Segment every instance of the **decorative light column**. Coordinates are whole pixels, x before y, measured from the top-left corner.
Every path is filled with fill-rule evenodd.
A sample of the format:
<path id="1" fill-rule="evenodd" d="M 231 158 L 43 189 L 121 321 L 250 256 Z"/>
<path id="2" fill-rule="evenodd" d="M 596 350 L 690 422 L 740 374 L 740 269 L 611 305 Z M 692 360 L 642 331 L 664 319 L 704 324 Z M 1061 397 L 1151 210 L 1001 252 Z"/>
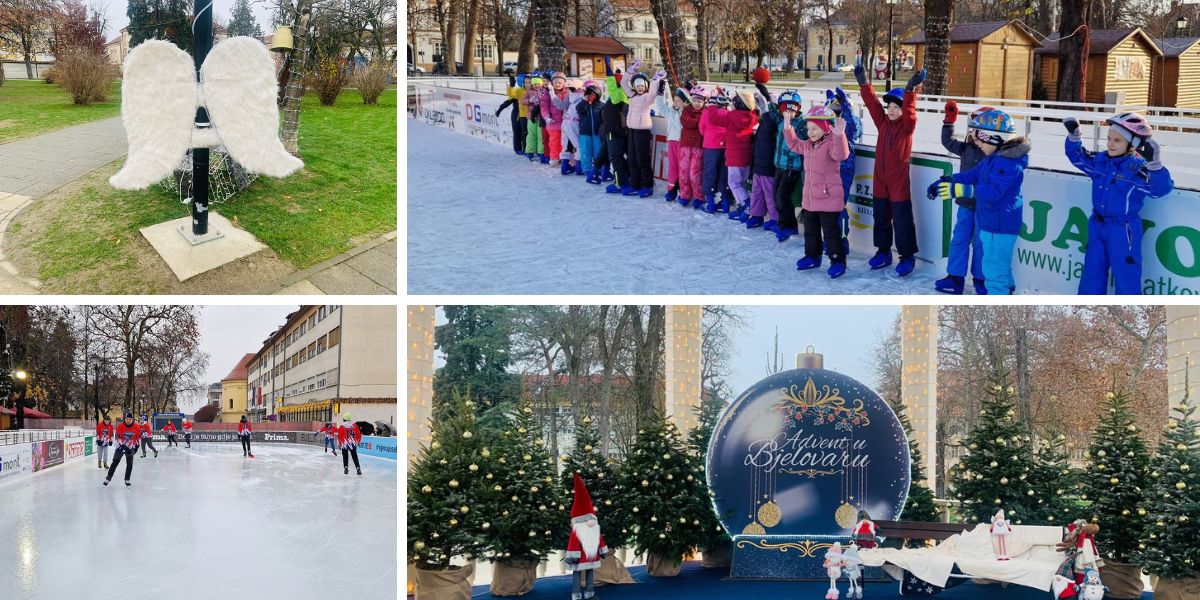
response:
<path id="1" fill-rule="evenodd" d="M 422 444 L 428 444 L 430 440 L 430 426 L 433 392 L 432 388 L 435 315 L 436 306 L 432 305 L 408 305 L 407 336 L 408 351 L 407 358 L 407 455 L 409 466 L 417 455 Z"/>
<path id="2" fill-rule="evenodd" d="M 667 417 L 682 433 L 697 426 L 701 399 L 701 338 L 702 306 L 668 305 L 666 309 L 665 331 L 665 411 Z"/>
<path id="3" fill-rule="evenodd" d="M 907 410 L 916 442 L 924 460 L 925 485 L 931 489 L 936 489 L 936 476 L 934 454 L 936 440 L 937 398 L 937 305 L 902 306 L 902 401 Z"/>
<path id="4" fill-rule="evenodd" d="M 1167 331 L 1167 345 L 1166 350 L 1168 385 L 1168 404 L 1177 405 L 1185 398 L 1185 393 L 1189 393 L 1194 402 L 1197 398 L 1195 394 L 1195 387 L 1200 381 L 1200 369 L 1196 364 L 1200 357 L 1200 306 L 1192 305 L 1166 305 Z M 1197 356 L 1191 357 L 1194 352 Z"/>

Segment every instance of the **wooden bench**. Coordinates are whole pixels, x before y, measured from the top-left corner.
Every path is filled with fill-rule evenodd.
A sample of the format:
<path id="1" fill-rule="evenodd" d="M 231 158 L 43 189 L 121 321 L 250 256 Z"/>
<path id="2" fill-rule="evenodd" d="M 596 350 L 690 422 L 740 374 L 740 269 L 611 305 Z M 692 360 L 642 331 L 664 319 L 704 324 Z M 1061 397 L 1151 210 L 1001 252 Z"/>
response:
<path id="1" fill-rule="evenodd" d="M 883 537 L 895 537 L 907 540 L 911 539 L 928 540 L 945 540 L 952 536 L 971 530 L 974 526 L 967 524 L 959 524 L 935 522 L 880 521 L 874 521 L 877 529 L 877 535 Z"/>

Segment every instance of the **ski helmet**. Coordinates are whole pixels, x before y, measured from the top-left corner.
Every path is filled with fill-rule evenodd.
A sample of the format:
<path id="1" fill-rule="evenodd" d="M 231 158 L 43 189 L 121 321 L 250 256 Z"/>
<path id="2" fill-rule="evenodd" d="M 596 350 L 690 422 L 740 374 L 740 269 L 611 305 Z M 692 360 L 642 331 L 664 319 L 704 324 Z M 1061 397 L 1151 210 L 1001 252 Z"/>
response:
<path id="1" fill-rule="evenodd" d="M 991 109 L 977 114 L 973 113 L 969 127 L 975 130 L 973 134 L 978 141 L 996 146 L 1000 146 L 1005 142 L 1013 138 L 1015 133 L 1015 127 L 1011 117 L 1002 111 L 995 109 Z"/>
<path id="2" fill-rule="evenodd" d="M 1138 147 L 1144 140 L 1152 138 L 1153 129 L 1141 114 L 1129 112 L 1124 112 L 1108 118 L 1103 123 L 1115 129 L 1129 142 L 1131 147 Z"/>
<path id="3" fill-rule="evenodd" d="M 895 88 L 885 94 L 883 98 L 884 104 L 893 103 L 899 106 L 903 106 L 903 101 L 905 90 L 902 88 Z"/>
<path id="4" fill-rule="evenodd" d="M 343 416 L 343 420 L 346 421 L 350 421 L 351 419 L 351 414 L 347 412 Z"/>
<path id="5" fill-rule="evenodd" d="M 701 85 L 695 85 L 689 89 L 690 94 L 693 99 L 698 97 L 703 99 L 707 102 L 710 92 L 705 86 Z"/>
<path id="6" fill-rule="evenodd" d="M 603 90 L 599 83 L 593 80 L 590 80 L 585 83 L 584 90 L 585 95 L 589 93 L 594 94 L 597 100 L 603 97 Z"/>
<path id="7" fill-rule="evenodd" d="M 186 424 L 188 422 L 186 418 L 183 418 L 182 421 L 182 423 Z"/>
<path id="8" fill-rule="evenodd" d="M 520 74 L 516 76 L 516 80 L 518 87 L 524 87 L 525 80 L 527 76 L 526 74 Z"/>
<path id="9" fill-rule="evenodd" d="M 832 122 L 836 117 L 832 109 L 824 105 L 815 105 L 809 109 L 805 116 L 806 122 L 812 122 L 819 127 L 827 134 L 832 130 Z"/>
<path id="10" fill-rule="evenodd" d="M 577 78 L 571 78 L 567 83 L 568 88 L 574 91 L 580 91 L 583 87 L 583 83 L 581 79 Z"/>
<path id="11" fill-rule="evenodd" d="M 778 104 L 781 111 L 791 109 L 799 112 L 801 105 L 801 97 L 796 91 L 788 90 L 779 95 Z"/>
<path id="12" fill-rule="evenodd" d="M 563 80 L 564 84 L 568 81 L 564 72 L 559 71 L 553 73 L 550 77 L 551 81 L 558 79 Z"/>
<path id="13" fill-rule="evenodd" d="M 691 96 L 688 91 L 683 88 L 677 88 L 675 92 L 675 96 L 681 99 L 685 103 L 689 103 L 691 99 Z"/>
<path id="14" fill-rule="evenodd" d="M 643 73 L 637 73 L 632 76 L 631 87 L 636 89 L 640 84 L 648 89 L 650 81 L 648 76 Z"/>
<path id="15" fill-rule="evenodd" d="M 729 98 L 721 91 L 719 89 L 711 99 L 716 106 L 721 107 L 726 107 L 729 103 Z"/>

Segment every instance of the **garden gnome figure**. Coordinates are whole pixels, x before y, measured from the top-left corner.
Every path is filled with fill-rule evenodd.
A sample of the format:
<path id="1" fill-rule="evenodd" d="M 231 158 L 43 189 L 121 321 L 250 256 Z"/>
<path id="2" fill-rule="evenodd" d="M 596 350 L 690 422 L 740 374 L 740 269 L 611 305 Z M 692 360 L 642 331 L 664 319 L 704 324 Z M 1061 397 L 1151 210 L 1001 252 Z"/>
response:
<path id="1" fill-rule="evenodd" d="M 574 476 L 574 502 L 571 514 L 571 531 L 565 557 L 568 570 L 572 572 L 572 600 L 586 600 L 594 597 L 593 583 L 594 577 L 594 570 L 600 567 L 602 558 L 608 554 L 608 549 L 601 535 L 601 531 L 590 496 L 577 471 Z"/>
<path id="2" fill-rule="evenodd" d="M 1006 545 L 1006 540 L 1011 531 L 1008 521 L 1006 520 L 1004 510 L 1000 509 L 996 515 L 991 520 L 990 534 L 997 539 L 998 547 L 997 560 L 1002 561 L 1007 561 L 1011 559 L 1007 556 Z"/>
<path id="3" fill-rule="evenodd" d="M 825 553 L 824 566 L 830 579 L 830 587 L 825 596 L 826 600 L 837 600 L 839 597 L 839 591 L 837 587 L 837 580 L 841 577 L 844 560 L 840 542 L 834 542 L 833 546 Z"/>
<path id="4" fill-rule="evenodd" d="M 876 547 L 877 543 L 877 527 L 870 519 L 869 514 L 864 510 L 859 510 L 858 515 L 858 521 L 854 526 L 852 531 L 855 543 L 861 548 L 872 549 Z"/>
<path id="5" fill-rule="evenodd" d="M 847 599 L 854 600 L 862 599 L 863 597 L 861 559 L 858 554 L 858 547 L 852 543 L 843 553 L 843 561 L 845 565 L 845 572 L 850 584 L 850 588 L 847 594 Z"/>

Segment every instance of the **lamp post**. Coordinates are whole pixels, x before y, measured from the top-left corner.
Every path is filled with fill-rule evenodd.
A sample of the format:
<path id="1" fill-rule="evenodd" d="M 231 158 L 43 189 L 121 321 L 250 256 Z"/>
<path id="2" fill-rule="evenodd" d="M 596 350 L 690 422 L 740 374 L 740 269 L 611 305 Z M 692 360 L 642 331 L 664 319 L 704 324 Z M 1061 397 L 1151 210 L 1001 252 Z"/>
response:
<path id="1" fill-rule="evenodd" d="M 750 60 L 749 49 L 746 50 L 745 57 L 745 82 L 750 82 L 750 75 L 749 64 Z M 747 25 L 746 30 L 747 40 L 749 38 L 753 30 L 751 25 Z"/>
<path id="2" fill-rule="evenodd" d="M 1176 26 L 1181 34 L 1187 28 L 1188 24 L 1188 20 L 1185 15 L 1181 13 L 1176 21 Z"/>
<path id="3" fill-rule="evenodd" d="M 17 430 L 24 429 L 24 400 L 26 388 L 25 387 L 25 380 L 28 374 L 23 370 L 17 370 L 14 374 L 21 384 L 21 390 L 17 400 Z"/>
<path id="4" fill-rule="evenodd" d="M 99 397 L 100 369 L 102 365 L 101 358 L 95 354 L 91 354 L 88 359 L 87 364 L 91 365 L 93 372 L 94 403 L 98 423 L 102 418 L 99 409 L 100 408 Z M 86 381 L 86 373 L 85 378 Z"/>
<path id="5" fill-rule="evenodd" d="M 887 66 L 885 70 L 885 75 L 886 79 L 885 90 L 890 91 L 891 87 L 893 56 L 894 51 L 893 46 L 894 37 L 893 32 L 894 7 L 900 0 L 885 0 L 889 8 L 888 33 L 888 42 L 889 42 Z"/>

